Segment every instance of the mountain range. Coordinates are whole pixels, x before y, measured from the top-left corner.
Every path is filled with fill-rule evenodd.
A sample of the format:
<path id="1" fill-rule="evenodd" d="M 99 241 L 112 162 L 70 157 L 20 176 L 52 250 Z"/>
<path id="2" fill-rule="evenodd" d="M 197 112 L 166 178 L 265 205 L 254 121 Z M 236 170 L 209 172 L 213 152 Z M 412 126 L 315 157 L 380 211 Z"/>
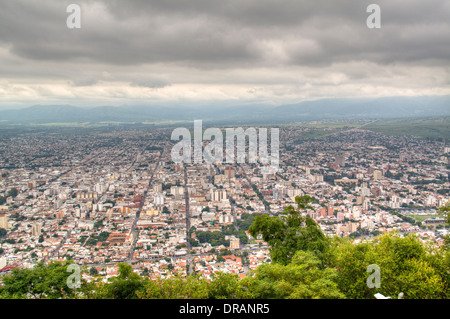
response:
<path id="1" fill-rule="evenodd" d="M 325 99 L 311 101 L 303 101 L 298 103 L 275 106 L 267 104 L 257 104 L 224 106 L 213 103 L 209 106 L 175 105 L 146 105 L 124 106 L 80 107 L 68 105 L 36 105 L 19 109 L 12 109 L 0 111 L 0 124 L 53 123 L 59 123 L 88 122 L 92 123 L 105 122 L 128 122 L 133 123 L 202 120 L 206 122 L 227 123 L 282 123 L 325 120 L 383 119 L 391 118 L 435 116 L 450 116 L 450 95 L 443 96 L 360 98 Z"/>

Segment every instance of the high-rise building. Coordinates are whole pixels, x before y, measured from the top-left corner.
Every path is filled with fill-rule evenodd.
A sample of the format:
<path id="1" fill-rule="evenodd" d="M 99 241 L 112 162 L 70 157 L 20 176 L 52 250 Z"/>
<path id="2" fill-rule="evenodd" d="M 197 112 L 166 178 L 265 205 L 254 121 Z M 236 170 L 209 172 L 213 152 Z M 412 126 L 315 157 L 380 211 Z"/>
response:
<path id="1" fill-rule="evenodd" d="M 315 174 L 313 175 L 309 175 L 309 179 L 313 182 L 323 182 L 324 178 L 323 175 L 319 174 Z"/>
<path id="2" fill-rule="evenodd" d="M 352 214 L 352 218 L 356 219 L 360 218 L 361 214 L 360 207 L 356 206 L 353 209 Z"/>
<path id="3" fill-rule="evenodd" d="M 327 209 L 325 207 L 321 207 L 319 210 L 319 213 L 321 217 L 326 217 Z"/>
<path id="4" fill-rule="evenodd" d="M 274 188 L 273 191 L 273 199 L 275 200 L 279 200 L 280 196 L 279 198 L 279 192 L 277 188 Z"/>
<path id="5" fill-rule="evenodd" d="M 160 183 L 158 183 L 153 186 L 153 191 L 157 193 L 162 193 L 162 184 Z"/>
<path id="6" fill-rule="evenodd" d="M 363 209 L 367 211 L 370 210 L 371 206 L 371 203 L 369 198 L 365 198 L 364 202 L 363 203 Z"/>
<path id="7" fill-rule="evenodd" d="M 36 236 L 36 237 L 41 235 L 41 229 L 42 225 L 39 223 L 35 222 L 32 225 L 32 236 Z"/>
<path id="8" fill-rule="evenodd" d="M 370 196 L 370 190 L 368 186 L 367 182 L 363 182 L 362 184 L 361 191 L 361 196 L 366 197 Z"/>
<path id="9" fill-rule="evenodd" d="M 7 229 L 9 229 L 8 216 L 6 214 L 2 214 L 1 216 L 0 214 L 0 228 Z"/>
<path id="10" fill-rule="evenodd" d="M 64 211 L 58 211 L 56 214 L 56 218 L 58 219 L 62 219 L 63 218 L 65 214 Z"/>
<path id="11" fill-rule="evenodd" d="M 373 176 L 375 180 L 379 180 L 382 179 L 382 172 L 380 170 L 376 170 L 373 172 Z"/>
<path id="12" fill-rule="evenodd" d="M 164 205 L 165 202 L 164 197 L 162 194 L 157 194 L 159 195 L 154 196 L 154 204 L 158 206 L 163 205 Z"/>
<path id="13" fill-rule="evenodd" d="M 334 214 L 334 208 L 331 206 L 329 206 L 327 211 L 328 215 L 329 216 L 333 216 Z"/>
<path id="14" fill-rule="evenodd" d="M 170 191 L 172 195 L 176 196 L 177 195 L 183 195 L 184 193 L 184 187 L 180 186 L 171 186 L 171 187 Z"/>
<path id="15" fill-rule="evenodd" d="M 227 199 L 227 195 L 226 190 L 219 190 L 215 189 L 217 190 L 212 190 L 210 191 L 211 201 L 214 201 L 219 202 L 224 199 Z"/>
<path id="16" fill-rule="evenodd" d="M 235 169 L 231 166 L 229 166 L 225 168 L 225 176 L 228 178 L 234 178 L 235 176 Z"/>
<path id="17" fill-rule="evenodd" d="M 7 258 L 5 257 L 0 257 L 0 269 L 1 269 L 7 266 Z"/>
<path id="18" fill-rule="evenodd" d="M 239 238 L 233 237 L 231 238 L 230 239 L 230 248 L 233 249 L 239 249 L 240 247 L 240 242 Z"/>

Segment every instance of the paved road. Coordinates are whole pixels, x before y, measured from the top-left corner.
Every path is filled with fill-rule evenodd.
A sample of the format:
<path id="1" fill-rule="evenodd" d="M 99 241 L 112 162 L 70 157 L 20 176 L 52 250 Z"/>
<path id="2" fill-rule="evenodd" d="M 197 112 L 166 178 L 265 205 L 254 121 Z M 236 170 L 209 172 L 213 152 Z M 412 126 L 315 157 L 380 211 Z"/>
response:
<path id="1" fill-rule="evenodd" d="M 55 250 L 51 252 L 48 256 L 44 258 L 44 261 L 51 260 L 61 248 L 66 241 L 70 236 L 70 231 L 67 231 L 66 235 L 64 236 Z"/>
<path id="2" fill-rule="evenodd" d="M 188 184 L 188 180 L 187 173 L 186 164 L 184 164 L 184 173 L 185 195 L 186 217 L 186 243 L 188 255 L 187 254 L 188 264 L 188 274 L 192 274 L 193 269 L 192 262 L 192 257 L 190 252 L 192 248 L 188 240 L 189 238 L 189 231 L 191 227 L 190 218 L 191 218 L 190 213 L 189 199 Z"/>
<path id="3" fill-rule="evenodd" d="M 140 206 L 137 213 L 136 212 L 136 217 L 133 223 L 129 234 L 134 233 L 134 238 L 130 251 L 128 259 L 130 261 L 134 260 L 133 259 L 133 255 L 134 251 L 138 238 L 138 232 L 136 232 L 136 226 L 138 221 L 140 217 L 140 214 L 142 210 L 146 200 L 148 192 L 152 184 L 154 175 L 157 170 L 159 166 L 160 161 L 164 152 L 164 148 L 160 154 L 160 155 L 152 172 L 152 174 L 149 181 L 147 189 L 144 192 Z"/>
<path id="4" fill-rule="evenodd" d="M 251 187 L 253 184 L 252 185 L 251 181 L 247 175 L 244 168 L 238 164 L 237 164 L 242 170 L 246 179 Z M 267 214 L 271 214 L 269 206 L 265 206 L 265 210 Z M 264 199 L 264 195 L 261 194 L 263 197 Z M 258 189 L 257 186 L 256 188 Z"/>

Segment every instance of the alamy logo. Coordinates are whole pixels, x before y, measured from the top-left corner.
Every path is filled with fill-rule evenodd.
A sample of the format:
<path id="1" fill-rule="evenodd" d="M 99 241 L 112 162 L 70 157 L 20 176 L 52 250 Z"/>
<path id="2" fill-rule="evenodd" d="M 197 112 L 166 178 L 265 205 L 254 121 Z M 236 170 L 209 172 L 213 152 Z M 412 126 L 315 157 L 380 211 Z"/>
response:
<path id="1" fill-rule="evenodd" d="M 379 5 L 375 4 L 371 4 L 366 8 L 367 13 L 371 13 L 367 19 L 366 22 L 367 27 L 371 29 L 377 28 L 377 29 L 381 28 L 381 9 Z"/>
<path id="2" fill-rule="evenodd" d="M 79 266 L 79 265 L 72 263 L 67 268 L 67 272 L 73 273 L 67 278 L 66 283 L 68 287 L 68 288 L 73 289 L 80 288 L 81 286 L 81 279 L 80 281 L 81 274 L 81 270 Z"/>
<path id="3" fill-rule="evenodd" d="M 366 281 L 367 287 L 372 289 L 373 288 L 380 288 L 381 284 L 381 270 L 379 266 L 375 264 L 372 264 L 367 267 L 367 272 L 371 273 L 371 275 L 369 275 Z"/>
<path id="4" fill-rule="evenodd" d="M 80 29 L 81 27 L 81 7 L 77 4 L 69 4 L 71 5 L 67 6 L 66 12 L 71 14 L 67 17 L 66 24 L 69 29 Z"/>
<path id="5" fill-rule="evenodd" d="M 247 158 L 248 163 L 260 163 L 264 166 L 262 170 L 263 173 L 274 173 L 278 170 L 279 162 L 279 128 L 271 128 L 270 151 L 270 156 L 268 152 L 268 128 L 261 128 L 257 129 L 252 127 L 246 129 L 240 128 L 225 128 L 226 135 L 225 156 L 224 155 L 224 137 L 222 131 L 218 128 L 208 128 L 203 133 L 202 120 L 196 120 L 194 123 L 194 138 L 192 139 L 191 132 L 186 128 L 177 128 L 172 132 L 171 139 L 174 141 L 182 140 L 172 147 L 171 153 L 172 161 L 176 163 L 192 163 L 192 143 L 193 145 L 193 163 L 221 163 L 225 160 L 226 163 L 245 163 Z M 204 146 L 203 141 L 214 138 L 214 139 Z M 246 142 L 248 139 L 248 154 L 246 154 Z"/>

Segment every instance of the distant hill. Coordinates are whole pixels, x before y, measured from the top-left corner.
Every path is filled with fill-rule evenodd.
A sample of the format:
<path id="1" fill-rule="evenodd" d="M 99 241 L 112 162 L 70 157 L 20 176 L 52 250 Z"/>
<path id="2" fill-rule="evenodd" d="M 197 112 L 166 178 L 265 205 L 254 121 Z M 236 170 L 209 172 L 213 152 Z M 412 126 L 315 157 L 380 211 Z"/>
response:
<path id="1" fill-rule="evenodd" d="M 0 111 L 0 124 L 36 123 L 111 122 L 138 122 L 179 121 L 192 121 L 200 118 L 206 122 L 227 123 L 281 123 L 324 120 L 364 119 L 441 116 L 450 115 L 450 95 L 444 96 L 402 97 L 367 98 L 363 99 L 325 99 L 313 101 L 305 101 L 294 104 L 275 106 L 264 104 L 259 104 L 224 106 L 214 104 L 210 106 L 160 105 L 121 106 L 119 107 L 107 106 L 84 108 L 67 105 L 36 105 L 26 108 Z"/>
<path id="2" fill-rule="evenodd" d="M 309 118 L 313 120 L 359 119 L 384 118 L 418 117 L 433 116 L 450 115 L 450 96 L 445 96 L 406 97 L 388 97 L 373 99 L 326 99 L 314 101 L 308 101 L 290 105 L 281 106 L 277 108 L 281 117 L 289 114 L 294 118 Z"/>

